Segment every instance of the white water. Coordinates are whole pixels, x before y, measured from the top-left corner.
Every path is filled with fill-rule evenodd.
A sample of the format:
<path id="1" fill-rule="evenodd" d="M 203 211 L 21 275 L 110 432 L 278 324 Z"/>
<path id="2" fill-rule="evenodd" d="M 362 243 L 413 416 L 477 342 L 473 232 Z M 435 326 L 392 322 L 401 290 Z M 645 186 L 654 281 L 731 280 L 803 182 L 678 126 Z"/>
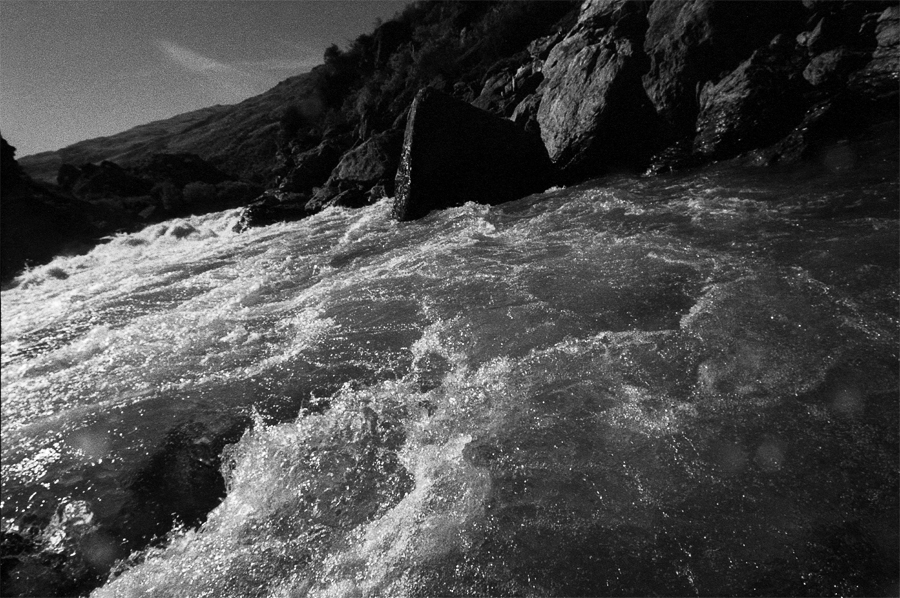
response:
<path id="1" fill-rule="evenodd" d="M 358 211 L 328 210 L 307 220 L 232 234 L 236 213 L 211 214 L 119 237 L 83 256 L 62 258 L 27 273 L 2 298 L 3 530 L 33 542 L 12 567 L 4 591 L 65 593 L 61 579 L 90 579 L 137 550 L 97 596 L 258 596 L 871 594 L 892 591 L 897 578 L 897 439 L 898 225 L 893 217 L 817 218 L 809 213 L 836 203 L 896 201 L 896 181 L 874 176 L 779 177 L 717 169 L 677 178 L 615 180 L 550 192 L 494 208 L 469 204 L 402 225 L 390 221 L 387 201 Z M 178 528 L 149 549 L 144 545 L 182 519 L 201 516 L 219 500 L 211 486 L 220 453 L 228 494 L 198 529 Z"/>

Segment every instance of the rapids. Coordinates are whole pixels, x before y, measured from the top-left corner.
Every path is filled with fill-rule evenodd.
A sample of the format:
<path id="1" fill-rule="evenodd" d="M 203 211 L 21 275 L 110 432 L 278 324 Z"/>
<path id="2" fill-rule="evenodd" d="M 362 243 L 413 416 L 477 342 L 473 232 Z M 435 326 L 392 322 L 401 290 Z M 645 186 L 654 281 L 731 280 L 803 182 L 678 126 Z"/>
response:
<path id="1" fill-rule="evenodd" d="M 402 225 L 389 220 L 389 200 L 358 210 L 330 209 L 303 221 L 232 233 L 237 211 L 158 224 L 26 272 L 2 293 L 2 462 L 5 595 L 79 594 L 98 586 L 93 596 L 307 596 L 562 595 L 896 595 L 898 574 L 898 188 L 894 164 L 748 172 L 728 166 L 658 178 L 617 177 L 539 194 L 497 207 L 469 204 Z"/>

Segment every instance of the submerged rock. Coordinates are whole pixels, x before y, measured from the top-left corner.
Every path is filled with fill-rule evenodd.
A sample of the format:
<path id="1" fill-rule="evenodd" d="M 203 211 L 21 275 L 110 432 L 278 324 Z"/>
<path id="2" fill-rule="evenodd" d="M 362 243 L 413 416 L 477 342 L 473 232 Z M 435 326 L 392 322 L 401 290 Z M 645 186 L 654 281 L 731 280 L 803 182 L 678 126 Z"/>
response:
<path id="1" fill-rule="evenodd" d="M 403 221 L 421 218 L 433 210 L 462 205 L 469 201 L 492 204 L 513 200 L 541 190 L 549 184 L 552 166 L 540 139 L 528 134 L 511 121 L 500 118 L 431 88 L 425 88 L 418 93 L 411 108 L 406 130 L 401 161 L 396 180 L 396 196 L 392 214 L 393 218 Z"/>
<path id="2" fill-rule="evenodd" d="M 278 222 L 287 222 L 302 219 L 310 214 L 306 207 L 308 196 L 296 193 L 268 192 L 243 209 L 239 220 L 233 227 L 233 231 L 238 233 L 243 232 L 250 228 L 264 226 Z"/>

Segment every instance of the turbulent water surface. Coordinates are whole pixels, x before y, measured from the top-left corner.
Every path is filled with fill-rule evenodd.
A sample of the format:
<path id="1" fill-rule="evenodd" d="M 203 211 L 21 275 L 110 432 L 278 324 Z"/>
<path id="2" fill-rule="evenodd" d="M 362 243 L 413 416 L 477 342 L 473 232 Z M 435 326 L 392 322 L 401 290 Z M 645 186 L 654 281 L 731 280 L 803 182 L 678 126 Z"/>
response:
<path id="1" fill-rule="evenodd" d="M 95 596 L 738 595 L 889 595 L 898 591 L 898 235 L 896 170 L 857 167 L 841 172 L 745 172 L 719 167 L 679 177 L 621 178 L 548 192 L 497 207 L 468 204 L 409 224 L 392 222 L 388 200 L 360 210 L 330 209 L 306 220 L 233 234 L 234 212 L 163 223 L 28 272 L 2 295 L 2 446 L 4 590 L 12 594 L 77 593 L 98 586 Z"/>

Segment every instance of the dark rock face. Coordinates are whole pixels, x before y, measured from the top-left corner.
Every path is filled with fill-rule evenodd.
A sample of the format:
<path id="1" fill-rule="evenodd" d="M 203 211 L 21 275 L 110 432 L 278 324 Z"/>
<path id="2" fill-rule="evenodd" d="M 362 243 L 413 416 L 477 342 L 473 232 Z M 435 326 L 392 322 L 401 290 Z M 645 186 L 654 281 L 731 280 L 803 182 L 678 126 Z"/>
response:
<path id="1" fill-rule="evenodd" d="M 546 78 L 537 117 L 543 140 L 552 161 L 567 177 L 582 177 L 600 173 L 609 162 L 639 163 L 648 157 L 657 136 L 655 114 L 642 87 L 641 77 L 649 66 L 642 48 L 642 37 L 646 24 L 644 5 L 637 2 L 604 0 L 585 3 L 578 23 L 565 39 L 552 48 L 542 69 Z"/>
<path id="2" fill-rule="evenodd" d="M 690 134 L 699 110 L 699 89 L 708 81 L 717 81 L 723 72 L 732 71 L 756 49 L 766 45 L 779 31 L 788 30 L 802 15 L 802 5 L 794 2 L 746 2 L 706 0 L 669 0 L 652 3 L 647 16 L 648 27 L 644 42 L 644 49 L 650 60 L 649 69 L 643 78 L 644 87 L 671 139 L 677 139 Z"/>
<path id="3" fill-rule="evenodd" d="M 697 135 L 694 141 L 694 152 L 712 159 L 732 157 L 743 151 L 773 143 L 790 131 L 803 115 L 802 87 L 805 83 L 791 63 L 789 55 L 793 47 L 792 42 L 779 36 L 766 48 L 758 50 L 731 73 L 717 83 L 707 83 L 700 94 L 700 113 L 697 120 Z"/>
<path id="4" fill-rule="evenodd" d="M 369 192 L 376 186 L 380 186 L 385 194 L 390 194 L 393 190 L 393 182 L 399 162 L 403 139 L 400 131 L 390 130 L 371 137 L 360 145 L 344 154 L 332 171 L 324 186 L 316 190 L 307 206 L 308 211 L 317 211 L 332 205 L 347 207 L 361 207 L 380 197 L 372 197 Z"/>
<path id="5" fill-rule="evenodd" d="M 402 148 L 403 136 L 401 132 L 392 130 L 375 135 L 356 148 L 346 153 L 331 173 L 330 180 L 335 181 L 350 181 L 364 185 L 373 185 L 393 179 L 399 162 L 400 152 Z"/>
<path id="6" fill-rule="evenodd" d="M 90 218 L 96 211 L 89 205 L 46 188 L 35 182 L 21 171 L 15 159 L 15 149 L 0 137 L 2 149 L 0 212 L 0 280 L 7 281 L 29 264 L 45 263 L 61 251 L 68 250 L 76 251 L 99 232 Z"/>
<path id="7" fill-rule="evenodd" d="M 844 83 L 847 76 L 865 62 L 865 53 L 852 51 L 843 46 L 822 53 L 812 58 L 803 72 L 804 79 L 813 86 L 818 87 L 822 86 L 837 87 Z"/>
<path id="8" fill-rule="evenodd" d="M 401 161 L 396 180 L 396 197 L 392 213 L 393 218 L 403 221 L 421 218 L 432 210 L 461 205 L 468 201 L 491 204 L 503 203 L 541 190 L 549 184 L 552 167 L 545 149 L 538 138 L 529 135 L 510 121 L 497 117 L 429 87 L 418 93 L 412 105 L 405 134 Z"/>
<path id="9" fill-rule="evenodd" d="M 898 79 L 898 71 L 900 71 L 900 26 L 900 6 L 894 5 L 887 8 L 878 16 L 875 28 L 875 34 L 877 46 L 873 52 L 871 60 L 865 69 L 863 75 L 871 77 L 878 76 L 885 78 L 884 84 L 889 85 L 892 80 L 895 86 Z"/>
<path id="10" fill-rule="evenodd" d="M 309 150 L 291 156 L 288 169 L 286 173 L 279 182 L 278 187 L 280 191 L 299 193 L 310 193 L 314 187 L 322 185 L 328 178 L 331 172 L 340 160 L 344 149 L 343 145 L 332 139 L 326 139 L 317 146 Z"/>
<path id="11" fill-rule="evenodd" d="M 13 188 L 21 183 L 25 176 L 15 159 L 15 148 L 9 144 L 0 135 L 0 189 L 5 190 Z"/>

